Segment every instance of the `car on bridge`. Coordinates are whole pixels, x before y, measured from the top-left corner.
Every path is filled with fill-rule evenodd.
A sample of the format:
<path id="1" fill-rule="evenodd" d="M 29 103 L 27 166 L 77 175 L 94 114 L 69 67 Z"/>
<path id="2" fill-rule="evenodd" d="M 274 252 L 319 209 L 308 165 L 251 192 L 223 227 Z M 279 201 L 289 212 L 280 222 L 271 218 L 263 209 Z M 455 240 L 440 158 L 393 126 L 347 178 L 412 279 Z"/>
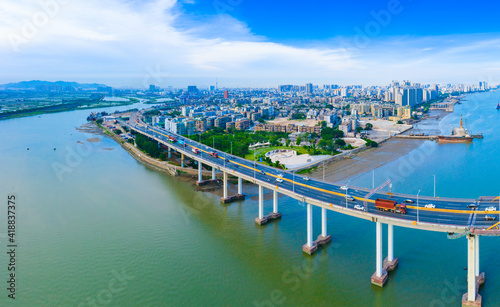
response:
<path id="1" fill-rule="evenodd" d="M 356 205 L 355 204 L 354 209 L 361 211 L 364 211 L 364 206 L 360 205 Z"/>
<path id="2" fill-rule="evenodd" d="M 302 178 L 304 179 L 302 180 L 309 181 L 310 179 L 310 178 L 306 176 Z"/>
<path id="3" fill-rule="evenodd" d="M 348 190 L 348 187 L 346 186 L 341 186 L 340 189 L 344 190 Z"/>
<path id="4" fill-rule="evenodd" d="M 411 199 L 405 199 L 404 202 L 407 203 L 413 203 L 415 202 Z"/>
<path id="5" fill-rule="evenodd" d="M 435 205 L 433 204 L 427 204 L 423 207 L 428 208 L 434 209 L 435 207 Z"/>
<path id="6" fill-rule="evenodd" d="M 496 217 L 492 215 L 485 215 L 484 218 L 484 220 L 491 221 L 497 220 L 496 219 Z"/>
<path id="7" fill-rule="evenodd" d="M 487 211 L 496 211 L 496 207 L 491 206 L 489 207 L 488 207 L 484 210 Z"/>
<path id="8" fill-rule="evenodd" d="M 475 203 L 470 203 L 472 204 L 468 204 L 467 207 L 467 208 L 472 209 L 477 209 L 478 207 L 479 206 Z"/>
<path id="9" fill-rule="evenodd" d="M 283 183 L 283 179 L 279 178 L 278 179 L 277 177 L 276 182 L 281 183 Z"/>
<path id="10" fill-rule="evenodd" d="M 346 195 L 345 198 L 350 201 L 355 201 L 355 199 L 350 195 Z"/>

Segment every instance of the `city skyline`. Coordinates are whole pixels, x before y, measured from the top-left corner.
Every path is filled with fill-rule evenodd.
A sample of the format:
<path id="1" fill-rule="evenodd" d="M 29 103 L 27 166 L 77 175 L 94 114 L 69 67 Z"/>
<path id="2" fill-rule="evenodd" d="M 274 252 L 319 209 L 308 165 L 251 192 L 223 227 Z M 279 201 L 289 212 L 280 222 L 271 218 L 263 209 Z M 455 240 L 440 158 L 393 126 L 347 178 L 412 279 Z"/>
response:
<path id="1" fill-rule="evenodd" d="M 480 9 L 480 15 L 473 14 L 481 5 L 471 6 L 461 2 L 433 4 L 436 9 L 431 11 L 429 1 L 383 1 L 375 3 L 359 2 L 355 4 L 314 2 L 297 9 L 298 2 L 287 2 L 288 6 L 255 1 L 251 3 L 243 1 L 176 1 L 172 0 L 140 2 L 115 0 L 104 3 L 89 1 L 83 4 L 64 0 L 46 1 L 7 1 L 0 13 L 0 34 L 3 38 L 0 48 L 0 56 L 5 59 L 0 84 L 35 79 L 54 81 L 60 80 L 103 83 L 115 87 L 148 87 L 153 84 L 163 87 L 209 86 L 218 81 L 219 87 L 275 87 L 281 84 L 338 84 L 387 85 L 393 80 L 417 80 L 422 83 L 455 83 L 476 84 L 481 80 L 493 85 L 499 84 L 500 61 L 495 56 L 500 50 L 500 42 L 491 13 L 498 4 L 490 4 L 491 10 Z M 438 14 L 440 9 L 447 9 L 446 14 Z M 420 17 L 421 23 L 414 21 Z"/>

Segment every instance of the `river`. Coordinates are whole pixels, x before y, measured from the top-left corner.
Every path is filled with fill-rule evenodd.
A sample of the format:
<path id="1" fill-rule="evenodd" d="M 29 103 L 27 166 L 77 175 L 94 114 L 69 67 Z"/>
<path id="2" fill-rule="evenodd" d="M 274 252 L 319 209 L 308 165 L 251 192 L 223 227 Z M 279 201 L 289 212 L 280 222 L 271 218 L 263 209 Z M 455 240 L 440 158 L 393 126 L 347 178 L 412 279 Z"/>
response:
<path id="1" fill-rule="evenodd" d="M 400 261 L 398 269 L 389 274 L 389 281 L 383 289 L 370 285 L 370 278 L 375 270 L 375 223 L 329 212 L 328 230 L 333 242 L 312 257 L 304 255 L 301 248 L 306 239 L 306 207 L 287 197 L 279 197 L 282 220 L 261 227 L 255 225 L 254 218 L 258 215 L 257 200 L 250 199 L 225 206 L 212 193 L 196 192 L 191 185 L 143 166 L 111 139 L 82 132 L 75 129 L 85 123 L 89 110 L 83 110 L 0 121 L 0 135 L 4 145 L 0 147 L 0 184 L 6 210 L 8 193 L 16 193 L 18 200 L 17 209 L 16 300 L 8 299 L 6 290 L 1 290 L 0 305 L 37 306 L 220 306 L 302 306 L 306 305 L 337 306 L 458 306 L 466 285 L 466 239 L 448 240 L 444 234 L 395 227 L 395 255 Z M 472 132 L 483 132 L 485 138 L 469 145 L 461 144 L 438 145 L 429 141 L 409 154 L 376 170 L 376 185 L 391 177 L 395 191 L 432 196 L 435 174 L 437 196 L 473 197 L 499 194 L 499 130 L 500 114 L 494 110 L 500 95 L 496 92 L 475 94 L 439 123 L 443 132 L 459 122 L 460 113 L 467 119 Z M 500 305 L 500 271 L 496 258 L 500 243 L 497 238 L 481 238 L 481 271 L 486 272 L 486 283 L 479 293 L 483 296 L 483 307 Z M 5 213 L 0 218 L 0 237 L 2 248 L 6 249 L 7 231 Z M 7 254 L 0 253 L 0 279 L 7 281 Z M 354 179 L 352 185 L 371 187 L 371 173 Z M 320 233 L 320 209 L 314 210 L 315 236 Z M 251 185 L 245 185 L 244 192 L 254 196 L 259 192 Z M 105 109 L 109 111 L 147 106 L 137 105 Z M 272 199 L 265 203 L 266 212 L 272 209 Z M 100 142 L 87 141 L 96 137 L 103 138 Z"/>

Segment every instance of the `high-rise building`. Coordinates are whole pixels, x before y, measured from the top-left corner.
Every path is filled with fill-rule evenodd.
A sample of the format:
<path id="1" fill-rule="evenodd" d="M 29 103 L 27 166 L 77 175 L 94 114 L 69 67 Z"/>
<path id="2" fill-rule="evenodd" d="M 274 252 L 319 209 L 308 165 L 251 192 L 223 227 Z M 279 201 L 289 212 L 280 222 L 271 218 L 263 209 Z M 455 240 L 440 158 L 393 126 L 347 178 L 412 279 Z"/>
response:
<path id="1" fill-rule="evenodd" d="M 187 106 L 185 106 L 181 108 L 181 112 L 182 116 L 189 116 L 190 112 L 191 112 L 192 108 Z"/>
<path id="2" fill-rule="evenodd" d="M 225 90 L 224 93 L 224 99 L 228 99 L 229 97 L 229 95 L 228 90 Z"/>
<path id="3" fill-rule="evenodd" d="M 480 81 L 479 84 L 479 90 L 484 91 L 488 89 L 488 85 L 487 82 L 483 81 Z"/>
<path id="4" fill-rule="evenodd" d="M 195 133 L 195 122 L 194 120 L 190 120 L 185 122 L 186 132 L 185 134 L 190 135 L 196 134 Z"/>
<path id="5" fill-rule="evenodd" d="M 307 94 L 312 94 L 313 92 L 313 84 L 311 83 L 307 83 L 306 86 L 306 90 Z"/>
<path id="6" fill-rule="evenodd" d="M 189 86 L 187 87 L 188 93 L 197 93 L 198 91 L 197 86 Z"/>

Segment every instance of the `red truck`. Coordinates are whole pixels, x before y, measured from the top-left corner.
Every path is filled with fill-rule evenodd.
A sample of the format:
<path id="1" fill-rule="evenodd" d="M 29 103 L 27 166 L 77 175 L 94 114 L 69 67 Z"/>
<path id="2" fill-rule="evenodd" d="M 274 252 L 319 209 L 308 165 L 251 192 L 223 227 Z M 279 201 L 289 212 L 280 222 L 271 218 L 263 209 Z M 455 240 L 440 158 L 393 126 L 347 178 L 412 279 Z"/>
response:
<path id="1" fill-rule="evenodd" d="M 173 143 L 177 142 L 176 141 L 176 138 L 169 136 L 168 135 L 168 139 Z"/>
<path id="2" fill-rule="evenodd" d="M 388 211 L 401 214 L 406 214 L 406 204 L 397 204 L 397 202 L 392 200 L 379 199 L 375 199 L 375 207 L 379 210 L 384 211 Z"/>
<path id="3" fill-rule="evenodd" d="M 195 148 L 192 148 L 192 152 L 195 154 L 199 154 L 199 150 Z"/>
<path id="4" fill-rule="evenodd" d="M 211 152 L 210 155 L 216 158 L 218 158 L 219 157 L 217 153 L 214 151 L 215 152 Z"/>

